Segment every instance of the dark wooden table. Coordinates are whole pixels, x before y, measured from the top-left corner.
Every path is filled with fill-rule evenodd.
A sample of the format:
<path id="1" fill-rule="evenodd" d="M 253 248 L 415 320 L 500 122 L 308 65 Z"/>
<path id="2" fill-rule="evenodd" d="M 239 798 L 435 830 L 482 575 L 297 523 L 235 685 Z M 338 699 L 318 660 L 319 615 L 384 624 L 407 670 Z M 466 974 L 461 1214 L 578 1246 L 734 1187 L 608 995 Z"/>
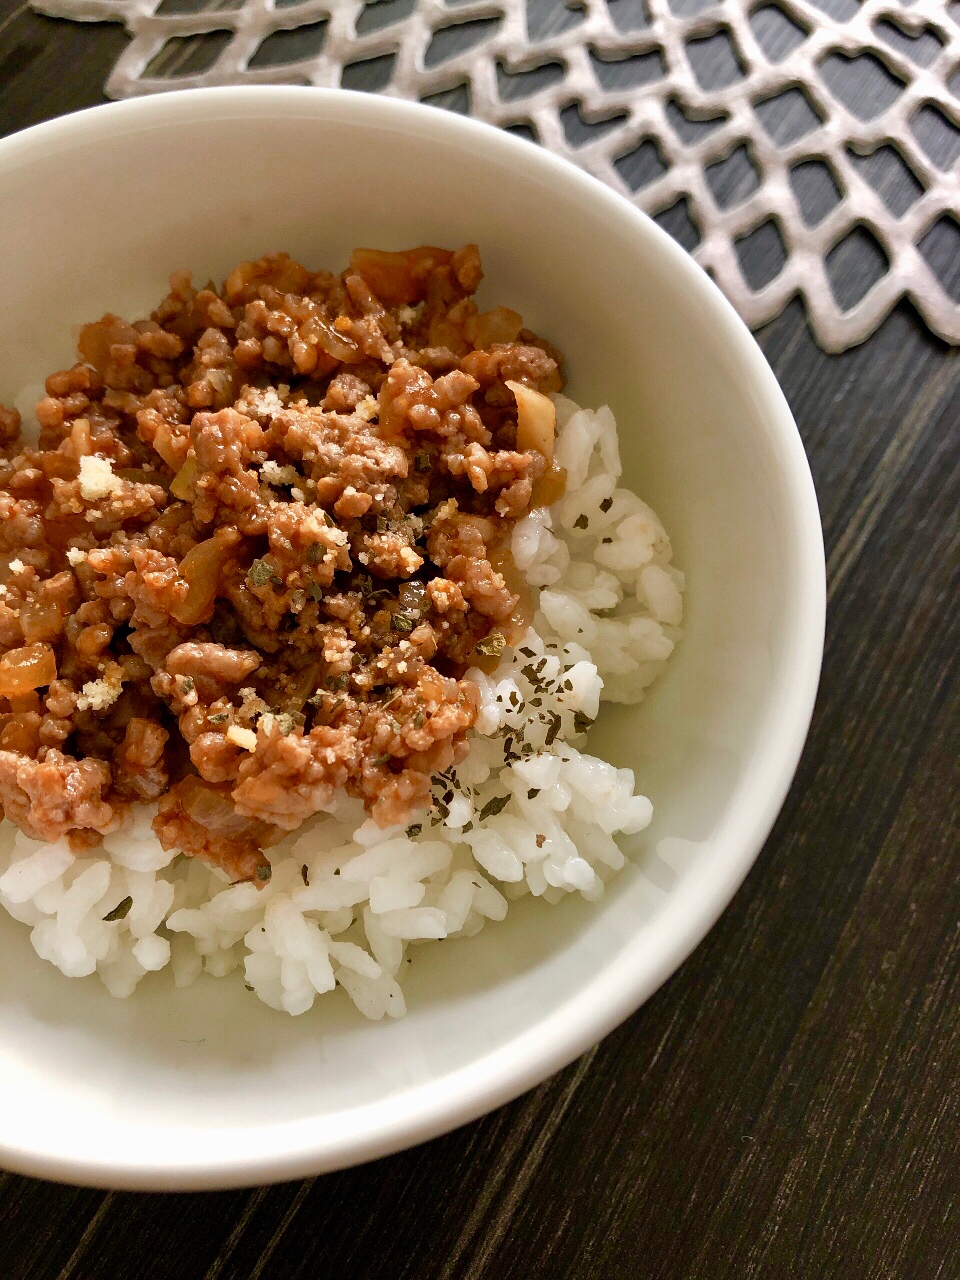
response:
<path id="1" fill-rule="evenodd" d="M 635 1016 L 569 1069 L 495 1114 L 425 1146 L 365 1167 L 298 1184 L 217 1194 L 152 1196 L 81 1190 L 0 1174 L 0 1275 L 8 1280 L 283 1280 L 331 1276 L 339 1280 L 778 1280 L 782 1277 L 906 1280 L 956 1280 L 960 1275 L 960 894 L 957 797 L 960 730 L 957 687 L 960 472 L 960 361 L 901 305 L 867 344 L 836 358 L 817 350 L 798 302 L 758 336 L 795 412 L 816 479 L 826 536 L 831 602 L 821 696 L 799 773 L 773 834 L 735 902 L 689 961 Z M 83 26 L 41 18 L 13 0 L 0 0 L 0 121 L 4 133 L 101 101 L 103 80 L 126 39 L 118 26 Z M 867 264 L 853 255 L 838 265 L 840 289 L 860 293 Z M 958 297 L 957 257 L 944 251 L 939 264 Z M 553 0 L 533 0 L 543 21 L 563 20 Z M 761 243 L 750 266 L 765 271 Z"/>

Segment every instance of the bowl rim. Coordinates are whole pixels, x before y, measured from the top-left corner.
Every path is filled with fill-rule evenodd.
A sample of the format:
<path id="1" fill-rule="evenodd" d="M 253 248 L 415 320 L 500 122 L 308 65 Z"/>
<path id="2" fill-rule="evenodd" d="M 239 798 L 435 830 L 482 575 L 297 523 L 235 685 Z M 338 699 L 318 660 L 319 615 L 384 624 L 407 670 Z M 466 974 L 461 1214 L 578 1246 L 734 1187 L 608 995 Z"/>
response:
<path id="1" fill-rule="evenodd" d="M 247 1138 L 225 1152 L 222 1144 L 170 1158 L 147 1152 L 122 1160 L 90 1150 L 78 1155 L 0 1140 L 0 1164 L 16 1172 L 65 1182 L 129 1190 L 223 1189 L 316 1175 L 385 1156 L 450 1131 L 519 1096 L 574 1060 L 638 1008 L 685 960 L 720 916 L 756 859 L 781 808 L 797 767 L 813 710 L 822 662 L 826 599 L 823 541 L 814 485 L 799 433 L 779 384 L 747 327 L 711 280 L 673 239 L 625 198 L 568 161 L 483 122 L 417 103 L 340 89 L 269 85 L 186 89 L 110 103 L 45 122 L 0 140 L 0 177 L 79 142 L 114 136 L 159 124 L 230 118 L 337 118 L 364 126 L 428 135 L 487 158 L 508 162 L 596 203 L 599 211 L 633 224 L 705 310 L 763 406 L 789 502 L 786 513 L 798 567 L 790 607 L 796 623 L 786 661 L 793 677 L 781 695 L 779 722 L 768 729 L 764 752 L 750 759 L 750 799 L 742 787 L 728 808 L 711 862 L 693 883 L 684 883 L 644 931 L 642 959 L 636 937 L 592 980 L 569 996 L 553 1014 L 499 1048 L 438 1079 L 330 1117 L 308 1118 L 231 1130 Z"/>

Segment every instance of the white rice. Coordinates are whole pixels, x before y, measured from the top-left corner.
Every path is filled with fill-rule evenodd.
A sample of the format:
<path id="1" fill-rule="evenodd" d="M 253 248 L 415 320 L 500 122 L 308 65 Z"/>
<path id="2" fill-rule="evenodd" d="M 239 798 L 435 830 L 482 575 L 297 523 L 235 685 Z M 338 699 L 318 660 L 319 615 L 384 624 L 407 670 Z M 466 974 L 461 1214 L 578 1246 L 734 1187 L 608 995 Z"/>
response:
<path id="1" fill-rule="evenodd" d="M 683 575 L 672 565 L 670 541 L 655 514 L 631 491 L 616 487 L 621 474 L 615 420 L 607 407 L 594 412 L 556 396 L 558 427 L 556 457 L 568 474 L 566 494 L 552 509 L 532 512 L 513 531 L 512 555 L 540 599 L 533 626 L 492 675 L 471 671 L 482 698 L 468 759 L 434 781 L 435 808 L 406 828 L 380 829 L 347 796 L 270 851 L 273 878 L 261 889 L 249 883 L 230 885 L 225 873 L 161 849 L 149 825 L 156 809 L 140 805 L 94 855 L 74 858 L 65 840 L 51 846 L 28 839 L 9 822 L 0 825 L 0 905 L 29 928 L 35 951 L 71 978 L 97 973 L 113 996 L 128 997 L 147 972 L 169 968 L 178 987 L 190 984 L 204 971 L 219 978 L 242 966 L 247 986 L 267 1005 L 294 1015 L 310 1010 L 317 996 L 341 986 L 364 1016 L 400 1016 L 407 1010 L 399 978 L 411 944 L 473 934 L 505 917 L 511 900 L 529 894 L 554 904 L 572 892 L 594 901 L 625 861 L 614 836 L 642 830 L 652 818 L 651 802 L 634 792 L 634 776 L 582 751 L 586 732 L 602 701 L 637 702 L 662 668 L 680 634 Z"/>

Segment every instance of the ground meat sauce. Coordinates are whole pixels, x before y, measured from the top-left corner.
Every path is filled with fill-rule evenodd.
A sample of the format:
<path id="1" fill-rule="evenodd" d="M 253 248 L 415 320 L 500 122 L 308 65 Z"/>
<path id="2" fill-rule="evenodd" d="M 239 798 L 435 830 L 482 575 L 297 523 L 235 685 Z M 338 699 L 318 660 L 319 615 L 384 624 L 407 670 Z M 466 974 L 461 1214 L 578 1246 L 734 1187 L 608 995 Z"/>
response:
<path id="1" fill-rule="evenodd" d="M 462 677 L 472 663 L 490 664 L 528 619 L 529 604 L 508 553 L 510 529 L 532 505 L 554 500 L 564 479 L 551 462 L 555 415 L 546 394 L 562 387 L 558 355 L 505 307 L 481 313 L 472 297 L 483 275 L 476 247 L 453 252 L 428 246 L 400 254 L 358 249 L 342 276 L 310 272 L 283 253 L 238 265 L 219 291 L 178 272 L 152 318 L 131 325 L 112 314 L 81 329 L 80 363 L 47 379 L 38 448 L 21 445 L 19 414 L 0 408 L 0 802 L 3 812 L 31 836 L 92 848 L 132 801 L 159 801 L 155 830 L 162 843 L 221 867 L 235 879 L 267 881 L 269 847 L 346 790 L 384 827 L 430 803 L 430 776 L 462 759 L 477 707 L 474 687 Z"/>

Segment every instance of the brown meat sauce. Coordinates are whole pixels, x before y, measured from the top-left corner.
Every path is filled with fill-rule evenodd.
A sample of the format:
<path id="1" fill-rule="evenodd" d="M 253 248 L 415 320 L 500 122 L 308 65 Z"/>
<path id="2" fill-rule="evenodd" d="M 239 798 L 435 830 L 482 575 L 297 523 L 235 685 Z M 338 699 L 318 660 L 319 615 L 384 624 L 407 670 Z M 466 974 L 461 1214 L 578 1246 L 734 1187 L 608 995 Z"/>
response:
<path id="1" fill-rule="evenodd" d="M 178 272 L 152 318 L 132 324 L 110 314 L 80 331 L 80 363 L 47 379 L 37 447 L 23 445 L 17 411 L 0 411 L 0 805 L 30 836 L 92 848 L 132 801 L 159 801 L 155 830 L 163 844 L 223 867 L 234 879 L 268 880 L 267 848 L 345 791 L 360 798 L 380 826 L 401 822 L 430 801 L 430 777 L 462 759 L 476 710 L 474 686 L 462 678 L 470 664 L 495 665 L 498 653 L 530 620 L 531 602 L 509 555 L 509 531 L 531 507 L 559 497 L 565 476 L 552 462 L 552 406 L 541 397 L 562 387 L 558 355 L 505 307 L 481 313 L 472 297 L 483 275 L 476 245 L 453 252 L 428 246 L 400 254 L 358 249 L 341 276 L 309 271 L 282 253 L 238 265 L 219 291 Z"/>

